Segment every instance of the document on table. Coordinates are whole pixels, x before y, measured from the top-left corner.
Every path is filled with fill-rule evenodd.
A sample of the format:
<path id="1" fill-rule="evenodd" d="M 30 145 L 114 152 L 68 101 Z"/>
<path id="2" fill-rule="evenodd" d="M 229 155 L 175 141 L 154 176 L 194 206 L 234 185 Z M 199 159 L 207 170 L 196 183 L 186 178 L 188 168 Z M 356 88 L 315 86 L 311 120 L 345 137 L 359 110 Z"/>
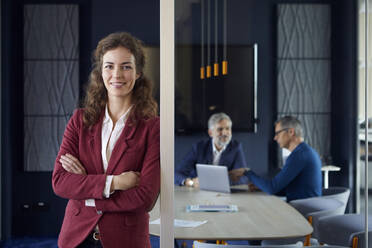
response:
<path id="1" fill-rule="evenodd" d="M 238 209 L 237 205 L 204 205 L 198 204 L 196 205 L 190 205 L 186 206 L 186 212 L 237 212 L 238 210 Z"/>
<path id="2" fill-rule="evenodd" d="M 197 221 L 185 220 L 175 219 L 174 222 L 174 226 L 177 227 L 197 227 L 203 224 L 207 223 L 207 220 L 203 221 Z M 157 219 L 152 221 L 151 220 L 150 224 L 160 224 L 160 218 Z"/>

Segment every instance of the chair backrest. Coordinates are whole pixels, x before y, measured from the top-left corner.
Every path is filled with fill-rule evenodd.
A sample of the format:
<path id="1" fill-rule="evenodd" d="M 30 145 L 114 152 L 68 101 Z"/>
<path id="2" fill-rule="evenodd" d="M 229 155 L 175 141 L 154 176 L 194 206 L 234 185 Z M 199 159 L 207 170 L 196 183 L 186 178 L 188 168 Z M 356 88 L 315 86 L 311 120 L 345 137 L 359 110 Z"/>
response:
<path id="1" fill-rule="evenodd" d="M 195 248 L 233 248 L 242 248 L 255 247 L 259 247 L 261 246 L 257 246 L 241 245 L 220 245 L 208 243 L 198 242 L 199 241 L 194 241 L 193 246 Z"/>
<path id="2" fill-rule="evenodd" d="M 277 245 L 263 246 L 245 245 L 220 245 L 207 243 L 197 242 L 199 241 L 194 241 L 194 248 L 277 248 L 296 247 L 301 247 L 303 246 L 293 245 Z M 328 248 L 345 248 L 347 247 L 337 246 L 325 246 Z M 325 248 L 322 246 L 311 246 L 311 248 Z"/>
<path id="3" fill-rule="evenodd" d="M 345 211 L 348 201 L 350 193 L 350 189 L 346 187 L 329 187 L 331 188 L 323 189 L 322 190 L 322 197 L 327 198 L 332 198 L 336 199 L 340 201 L 344 204 L 344 211 Z"/>
<path id="4" fill-rule="evenodd" d="M 330 210 L 334 209 L 338 209 L 342 204 L 339 200 L 331 198 L 317 197 L 311 197 L 313 198 L 308 198 L 304 199 L 294 200 L 288 203 L 292 206 L 298 211 L 305 217 L 306 217 L 311 213 L 322 211 Z"/>

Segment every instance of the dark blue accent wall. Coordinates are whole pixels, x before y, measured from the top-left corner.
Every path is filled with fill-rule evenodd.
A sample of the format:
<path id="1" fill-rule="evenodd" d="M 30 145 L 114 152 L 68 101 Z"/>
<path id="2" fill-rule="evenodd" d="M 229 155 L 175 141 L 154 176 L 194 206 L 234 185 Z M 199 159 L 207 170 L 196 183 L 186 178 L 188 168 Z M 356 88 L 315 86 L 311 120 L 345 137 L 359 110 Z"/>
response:
<path id="1" fill-rule="evenodd" d="M 355 177 L 356 175 L 357 155 L 358 125 L 358 100 L 357 63 L 357 26 L 356 22 L 357 6 L 357 1 L 343 1 L 340 5 L 336 0 L 332 6 L 332 70 L 332 141 L 331 145 L 332 155 L 335 164 L 341 166 L 341 173 L 330 173 L 330 185 L 336 185 L 345 186 L 351 188 L 351 200 L 348 205 L 348 210 L 351 211 L 355 210 L 355 199 L 356 187 Z"/>
<path id="2" fill-rule="evenodd" d="M 91 43 L 93 48 L 97 45 L 98 41 L 105 36 L 113 32 L 120 31 L 125 31 L 130 33 L 143 41 L 149 45 L 160 45 L 160 1 L 156 0 L 126 1 L 108 0 L 102 1 L 96 0 L 92 2 L 92 17 L 91 21 L 92 35 Z"/>

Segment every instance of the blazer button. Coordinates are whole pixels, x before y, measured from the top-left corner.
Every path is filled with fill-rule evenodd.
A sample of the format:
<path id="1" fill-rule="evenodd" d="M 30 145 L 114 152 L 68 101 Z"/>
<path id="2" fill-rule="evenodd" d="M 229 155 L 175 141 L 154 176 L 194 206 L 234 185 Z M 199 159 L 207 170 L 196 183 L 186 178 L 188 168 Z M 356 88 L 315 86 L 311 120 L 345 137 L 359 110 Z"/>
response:
<path id="1" fill-rule="evenodd" d="M 97 214 L 101 215 L 103 213 L 101 212 L 103 211 L 99 210 L 98 209 Z"/>

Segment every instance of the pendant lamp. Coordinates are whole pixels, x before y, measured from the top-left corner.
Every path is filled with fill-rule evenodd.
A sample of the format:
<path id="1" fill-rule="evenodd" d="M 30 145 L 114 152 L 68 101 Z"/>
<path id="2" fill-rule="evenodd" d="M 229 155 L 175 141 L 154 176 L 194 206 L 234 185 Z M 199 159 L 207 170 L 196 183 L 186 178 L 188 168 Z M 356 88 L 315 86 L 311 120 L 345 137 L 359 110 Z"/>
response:
<path id="1" fill-rule="evenodd" d="M 218 63 L 218 0 L 215 0 L 215 33 L 215 54 L 214 71 L 214 75 L 216 78 L 219 74 L 218 71 L 219 68 Z"/>
<path id="2" fill-rule="evenodd" d="M 222 75 L 227 75 L 228 71 L 227 68 L 228 68 L 227 59 L 227 0 L 223 0 L 223 38 L 223 52 L 222 71 Z"/>

